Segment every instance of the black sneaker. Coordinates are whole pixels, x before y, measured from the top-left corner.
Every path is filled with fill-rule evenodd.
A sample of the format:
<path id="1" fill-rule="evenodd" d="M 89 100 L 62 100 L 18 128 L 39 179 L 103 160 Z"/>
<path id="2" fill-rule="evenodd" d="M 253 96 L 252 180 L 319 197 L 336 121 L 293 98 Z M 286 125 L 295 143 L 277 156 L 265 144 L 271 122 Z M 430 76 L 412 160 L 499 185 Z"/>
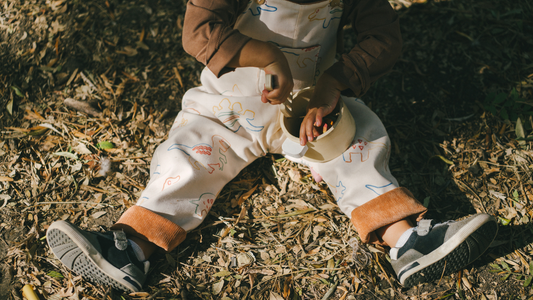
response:
<path id="1" fill-rule="evenodd" d="M 495 218 L 487 214 L 478 214 L 461 221 L 451 221 L 434 225 L 431 220 L 421 220 L 405 244 L 399 248 L 392 248 L 390 252 L 391 263 L 401 284 L 405 287 L 411 287 L 423 282 L 430 282 L 438 279 L 445 275 L 449 275 L 458 271 L 478 258 L 487 249 L 494 239 L 499 229 Z"/>
<path id="2" fill-rule="evenodd" d="M 142 262 L 138 260 L 131 246 L 126 238 L 126 234 L 121 231 L 112 231 L 101 233 L 83 231 L 65 221 L 59 221 L 51 224 L 47 231 L 47 241 L 52 251 L 59 260 L 68 268 L 77 274 L 92 282 L 108 286 L 127 292 L 137 292 L 141 289 L 144 282 L 149 265 L 148 261 Z"/>

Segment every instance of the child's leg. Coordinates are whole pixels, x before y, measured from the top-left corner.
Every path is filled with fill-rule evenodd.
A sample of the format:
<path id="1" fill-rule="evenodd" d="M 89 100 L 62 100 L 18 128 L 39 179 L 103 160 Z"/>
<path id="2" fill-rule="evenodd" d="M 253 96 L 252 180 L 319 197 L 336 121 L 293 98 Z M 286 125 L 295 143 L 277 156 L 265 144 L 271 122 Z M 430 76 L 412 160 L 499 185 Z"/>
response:
<path id="1" fill-rule="evenodd" d="M 403 219 L 393 223 L 380 228 L 375 231 L 377 235 L 387 246 L 394 247 L 397 243 L 401 235 L 409 229 L 413 228 L 412 222 L 408 219 Z"/>
<path id="2" fill-rule="evenodd" d="M 269 122 L 278 115 L 278 107 L 262 103 L 256 98 L 243 97 L 237 102 L 234 98 L 204 93 L 201 89 L 191 89 L 184 97 L 183 108 L 169 134 L 169 138 L 156 149 L 151 163 L 150 180 L 136 205 L 127 210 L 112 228 L 122 230 L 128 234 L 150 242 L 167 251 L 171 250 L 185 238 L 186 232 L 195 228 L 205 219 L 219 192 L 232 179 L 246 166 L 268 151 L 269 139 L 273 136 Z M 261 113 L 253 115 L 257 105 L 261 106 Z M 197 101 L 188 99 L 202 99 Z"/>
<path id="3" fill-rule="evenodd" d="M 363 242 L 381 243 L 391 247 L 391 262 L 401 284 L 408 286 L 437 279 L 444 274 L 448 275 L 462 268 L 476 259 L 487 249 L 497 233 L 497 224 L 494 218 L 485 214 L 475 215 L 463 221 L 435 224 L 428 220 L 420 220 L 427 209 L 416 201 L 408 190 L 400 188 L 388 169 L 388 160 L 390 144 L 386 131 L 380 120 L 364 104 L 347 99 L 347 103 L 356 123 L 356 136 L 352 145 L 341 157 L 325 163 L 309 163 L 310 167 L 324 179 L 334 194 L 341 210 L 350 217 Z M 419 221 L 417 228 L 412 228 L 412 221 Z"/>
<path id="4" fill-rule="evenodd" d="M 426 212 L 426 208 L 417 201 L 408 190 L 399 187 L 396 179 L 391 175 L 388 165 L 390 150 L 390 142 L 385 128 L 377 116 L 363 103 L 352 98 L 343 98 L 353 117 L 356 124 L 356 133 L 353 143 L 342 156 L 325 163 L 309 163 L 310 167 L 323 178 L 330 188 L 341 210 L 350 217 L 362 240 L 367 243 L 376 242 L 389 244 L 400 236 L 409 226 L 408 220 L 417 221 Z"/>
<path id="5" fill-rule="evenodd" d="M 194 229 L 204 220 L 222 188 L 247 165 L 266 153 L 273 140 L 279 140 L 280 131 L 270 127 L 272 119 L 277 119 L 278 113 L 277 107 L 261 103 L 259 97 L 238 99 L 205 93 L 200 88 L 188 91 L 184 97 L 183 108 L 176 120 L 167 140 L 156 149 L 151 163 L 150 180 L 136 205 L 129 208 L 111 229 L 115 230 L 101 234 L 83 231 L 65 222 L 56 222 L 51 225 L 48 234 L 48 241 L 55 255 L 69 268 L 93 281 L 128 291 L 138 291 L 144 281 L 146 270 L 144 261 L 157 247 L 170 251 L 183 241 L 187 231 Z M 256 104 L 260 105 L 261 115 L 254 116 L 254 110 L 258 111 Z"/>

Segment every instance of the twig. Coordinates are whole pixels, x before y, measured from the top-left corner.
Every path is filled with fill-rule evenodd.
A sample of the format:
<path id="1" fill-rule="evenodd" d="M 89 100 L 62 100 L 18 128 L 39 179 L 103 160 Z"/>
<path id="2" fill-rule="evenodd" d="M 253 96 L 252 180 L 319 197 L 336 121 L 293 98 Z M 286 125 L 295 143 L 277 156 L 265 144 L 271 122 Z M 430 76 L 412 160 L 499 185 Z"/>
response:
<path id="1" fill-rule="evenodd" d="M 446 269 L 446 265 L 447 261 L 445 261 L 444 267 L 441 275 L 439 279 L 439 281 L 437 285 L 440 285 L 440 283 L 444 275 L 444 273 Z"/>
<path id="2" fill-rule="evenodd" d="M 69 185 L 63 185 L 53 188 L 49 189 L 42 192 L 31 198 L 32 202 L 37 201 L 40 197 L 41 196 L 46 193 L 49 193 L 55 190 L 67 187 Z"/>
<path id="3" fill-rule="evenodd" d="M 326 300 L 333 294 L 336 289 L 338 285 L 339 281 L 337 280 L 331 287 L 328 291 L 323 297 L 322 300 Z"/>
<path id="4" fill-rule="evenodd" d="M 79 73 L 85 83 L 95 90 L 97 90 L 97 89 L 93 82 L 86 77 L 83 72 L 81 72 Z"/>
<path id="5" fill-rule="evenodd" d="M 391 290 L 394 294 L 395 295 L 396 293 L 393 287 L 393 285 L 389 277 L 385 271 L 383 267 L 380 263 L 379 261 L 379 257 L 377 253 L 375 253 L 376 261 L 378 265 L 382 271 L 386 279 L 389 283 L 391 287 Z"/>
<path id="6" fill-rule="evenodd" d="M 108 287 L 105 292 L 102 298 L 102 300 L 106 300 L 108 295 L 109 295 L 110 290 L 111 292 L 111 287 Z"/>
<path id="7" fill-rule="evenodd" d="M 147 300 L 151 300 L 155 298 L 156 296 L 160 294 L 162 290 L 161 289 L 157 291 L 152 295 L 145 299 Z"/>
<path id="8" fill-rule="evenodd" d="M 98 188 L 87 185 L 80 185 L 80 189 L 83 190 L 90 190 L 99 192 L 109 194 L 113 193 L 109 191 L 108 191 Z"/>

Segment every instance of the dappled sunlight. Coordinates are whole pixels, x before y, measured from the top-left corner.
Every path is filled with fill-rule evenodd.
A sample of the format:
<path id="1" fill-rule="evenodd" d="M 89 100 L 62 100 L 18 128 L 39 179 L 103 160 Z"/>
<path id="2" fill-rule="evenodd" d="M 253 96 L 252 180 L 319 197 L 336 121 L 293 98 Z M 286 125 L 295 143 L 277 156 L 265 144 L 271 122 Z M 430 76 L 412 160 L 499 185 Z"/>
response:
<path id="1" fill-rule="evenodd" d="M 388 248 L 360 244 L 348 217 L 340 211 L 326 183 L 315 183 L 308 168 L 271 154 L 253 163 L 221 191 L 204 223 L 188 234 L 187 240 L 171 253 L 161 253 L 154 259 L 145 291 L 131 296 L 93 285 L 60 266 L 46 245 L 44 234 L 52 221 L 62 219 L 96 232 L 110 227 L 126 209 L 136 203 L 149 178 L 151 158 L 155 148 L 165 140 L 172 126 L 184 126 L 187 119 L 173 120 L 181 108 L 181 99 L 186 90 L 198 85 L 202 66 L 184 52 L 181 43 L 184 8 L 183 1 L 0 1 L 0 215 L 1 299 L 15 299 L 24 284 L 32 284 L 42 298 L 101 299 L 251 299 L 324 299 L 433 299 L 458 296 L 470 299 L 503 299 L 529 297 L 531 286 L 533 185 L 533 30 L 531 1 L 471 0 L 414 1 L 391 0 L 399 15 L 404 44 L 402 55 L 392 71 L 375 83 L 361 99 L 380 116 L 392 140 L 390 169 L 401 185 L 408 188 L 429 210 L 428 217 L 443 221 L 482 212 L 497 216 L 501 231 L 489 251 L 465 271 L 410 289 L 401 289 L 390 266 Z M 346 28 L 345 50 L 354 46 L 353 28 Z"/>

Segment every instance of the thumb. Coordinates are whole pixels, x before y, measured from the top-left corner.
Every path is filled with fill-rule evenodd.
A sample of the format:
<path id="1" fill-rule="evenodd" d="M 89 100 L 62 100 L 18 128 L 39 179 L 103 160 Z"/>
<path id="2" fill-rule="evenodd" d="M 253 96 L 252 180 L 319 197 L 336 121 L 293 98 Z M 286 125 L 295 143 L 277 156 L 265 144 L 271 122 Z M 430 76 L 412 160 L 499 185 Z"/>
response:
<path id="1" fill-rule="evenodd" d="M 318 127 L 321 126 L 322 126 L 322 120 L 324 115 L 324 111 L 322 107 L 318 109 L 315 117 L 315 121 L 314 126 Z"/>

